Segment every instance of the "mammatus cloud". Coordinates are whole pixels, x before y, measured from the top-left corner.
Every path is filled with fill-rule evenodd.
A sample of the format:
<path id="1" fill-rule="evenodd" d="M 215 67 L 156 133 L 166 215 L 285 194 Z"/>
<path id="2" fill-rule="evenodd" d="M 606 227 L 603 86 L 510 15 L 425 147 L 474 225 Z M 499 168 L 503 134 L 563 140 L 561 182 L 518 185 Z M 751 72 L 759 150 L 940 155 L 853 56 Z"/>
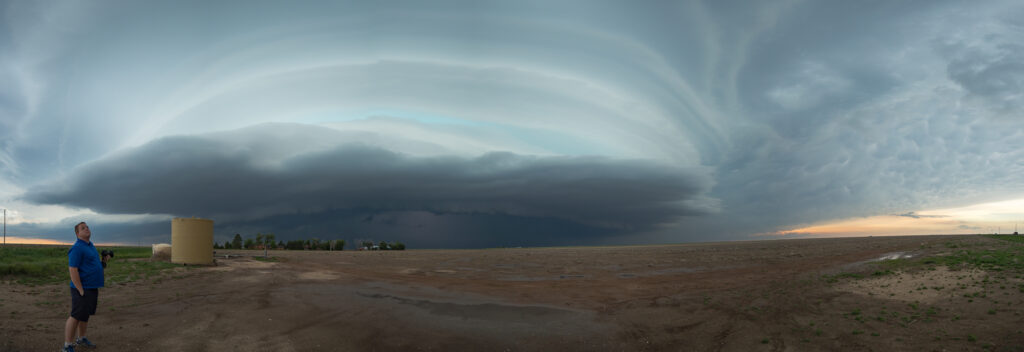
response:
<path id="1" fill-rule="evenodd" d="M 936 41 L 937 48 L 949 58 L 946 70 L 949 78 L 965 90 L 965 98 L 982 108 L 994 112 L 998 116 L 1004 118 L 1018 118 L 1024 111 L 1024 44 L 1019 39 L 1024 33 L 1024 27 L 1018 19 L 1003 18 L 995 22 L 1000 25 L 972 29 L 987 37 L 983 42 L 957 36 Z"/>
<path id="2" fill-rule="evenodd" d="M 1006 2 L 967 13 L 943 4 L 917 11 L 906 11 L 910 3 L 851 9 L 852 4 L 818 3 L 804 3 L 782 12 L 778 24 L 758 36 L 749 52 L 760 60 L 738 76 L 742 117 L 731 131 L 733 148 L 716 168 L 716 185 L 710 195 L 722 200 L 725 209 L 718 218 L 708 218 L 706 228 L 722 228 L 737 235 L 785 230 L 796 226 L 887 214 L 903 214 L 1003 200 L 1024 195 L 1024 183 L 1019 176 L 1024 170 L 1024 124 L 1009 122 L 1004 112 L 1022 105 L 1013 103 L 1022 90 L 1017 88 L 1016 69 L 1022 61 L 1016 48 L 1022 45 L 1019 20 L 1010 21 L 1000 13 L 1010 13 Z M 943 224 L 927 230 L 932 233 L 955 232 L 957 224 Z M 918 226 L 918 222 L 896 230 L 892 233 Z"/>
<path id="3" fill-rule="evenodd" d="M 714 212 L 716 204 L 704 196 L 712 183 L 697 171 L 638 160 L 616 160 L 600 157 L 541 157 L 495 152 L 472 158 L 446 156 L 414 157 L 371 146 L 341 142 L 319 144 L 324 140 L 341 140 L 343 134 L 326 128 L 285 124 L 268 124 L 233 132 L 163 138 L 75 168 L 67 178 L 32 187 L 23 197 L 30 202 L 88 208 L 102 213 L 195 215 L 237 222 L 296 212 L 355 211 L 362 213 L 426 212 L 436 214 L 480 214 L 538 219 L 551 218 L 578 223 L 589 227 L 642 230 L 678 221 L 683 217 Z"/>

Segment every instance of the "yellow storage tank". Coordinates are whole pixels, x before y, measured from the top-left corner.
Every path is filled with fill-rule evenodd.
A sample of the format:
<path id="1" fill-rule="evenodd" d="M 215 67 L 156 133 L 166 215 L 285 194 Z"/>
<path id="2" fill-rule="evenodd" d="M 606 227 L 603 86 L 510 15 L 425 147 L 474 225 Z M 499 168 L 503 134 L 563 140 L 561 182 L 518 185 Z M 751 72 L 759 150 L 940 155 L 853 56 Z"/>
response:
<path id="1" fill-rule="evenodd" d="M 171 227 L 172 239 L 171 262 L 183 264 L 213 264 L 213 220 L 194 218 L 173 218 Z"/>

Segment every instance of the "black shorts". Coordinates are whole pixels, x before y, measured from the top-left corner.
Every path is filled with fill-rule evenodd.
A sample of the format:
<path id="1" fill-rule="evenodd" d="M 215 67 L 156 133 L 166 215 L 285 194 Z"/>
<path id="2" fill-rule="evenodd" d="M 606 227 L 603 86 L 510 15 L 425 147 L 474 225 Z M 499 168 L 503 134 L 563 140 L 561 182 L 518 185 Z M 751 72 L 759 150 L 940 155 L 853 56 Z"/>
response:
<path id="1" fill-rule="evenodd" d="M 97 306 L 98 294 L 98 289 L 84 289 L 85 295 L 81 296 L 76 288 L 70 288 L 72 301 L 70 316 L 79 321 L 88 322 L 90 315 L 95 315 Z"/>

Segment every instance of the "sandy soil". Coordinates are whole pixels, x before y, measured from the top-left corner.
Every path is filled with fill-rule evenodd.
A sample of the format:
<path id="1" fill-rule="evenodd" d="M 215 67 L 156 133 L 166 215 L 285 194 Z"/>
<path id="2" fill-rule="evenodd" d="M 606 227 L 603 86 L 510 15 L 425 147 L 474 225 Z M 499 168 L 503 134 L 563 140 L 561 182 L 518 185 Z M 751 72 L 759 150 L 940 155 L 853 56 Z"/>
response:
<path id="1" fill-rule="evenodd" d="M 999 245 L 997 240 L 975 236 L 921 236 L 738 242 L 651 246 L 463 250 L 413 250 L 398 252 L 270 252 L 282 260 L 273 264 L 246 258 L 218 259 L 218 266 L 183 268 L 162 278 L 101 289 L 99 314 L 90 320 L 89 337 L 107 351 L 384 351 L 394 350 L 477 351 L 561 350 L 830 351 L 948 351 L 971 350 L 1024 351 L 1023 282 L 1018 273 L 998 273 L 940 268 L 875 277 L 873 260 L 890 255 L 935 255 L 949 251 L 944 243 L 981 247 Z M 0 351 L 49 351 L 58 348 L 69 305 L 67 285 L 31 287 L 0 283 Z M 862 273 L 866 278 L 829 280 L 827 275 Z M 254 255 L 251 251 L 221 251 L 217 254 Z"/>

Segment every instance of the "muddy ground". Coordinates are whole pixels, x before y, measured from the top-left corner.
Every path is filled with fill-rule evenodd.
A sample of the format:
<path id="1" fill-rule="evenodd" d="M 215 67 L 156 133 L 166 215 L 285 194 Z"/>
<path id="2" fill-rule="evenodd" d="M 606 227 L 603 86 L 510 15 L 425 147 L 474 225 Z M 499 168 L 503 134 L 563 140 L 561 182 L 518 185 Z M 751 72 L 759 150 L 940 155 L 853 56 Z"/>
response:
<path id="1" fill-rule="evenodd" d="M 952 244 L 974 248 L 1003 245 L 999 240 L 978 236 L 917 236 L 759 241 L 652 246 L 355 252 L 270 251 L 280 262 L 264 262 L 251 259 L 254 251 L 218 251 L 218 266 L 181 268 L 164 276 L 101 288 L 99 314 L 91 319 L 88 336 L 104 351 L 529 351 L 537 350 L 652 351 L 899 351 L 1024 350 L 1024 282 L 1017 273 L 931 267 L 874 276 L 875 260 L 890 255 L 928 256 L 946 254 Z M 0 351 L 50 351 L 59 348 L 69 304 L 67 284 L 31 287 L 7 283 L 0 284 Z M 849 273 L 861 273 L 864 278 L 851 278 Z M 224 254 L 243 255 L 225 260 Z"/>

